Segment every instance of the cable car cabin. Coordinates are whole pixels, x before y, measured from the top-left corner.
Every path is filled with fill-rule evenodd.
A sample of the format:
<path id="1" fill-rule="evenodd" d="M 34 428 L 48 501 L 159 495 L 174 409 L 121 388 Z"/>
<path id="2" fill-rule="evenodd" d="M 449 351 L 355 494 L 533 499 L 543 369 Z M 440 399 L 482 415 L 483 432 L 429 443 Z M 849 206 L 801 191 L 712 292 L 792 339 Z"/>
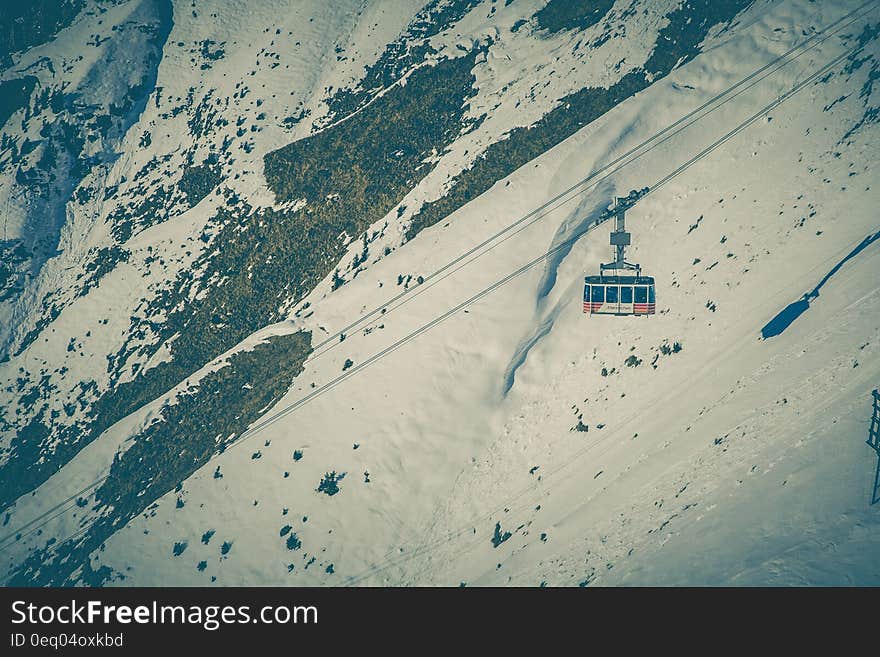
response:
<path id="1" fill-rule="evenodd" d="M 653 277 L 639 276 L 586 276 L 585 280 L 583 312 L 589 314 L 632 315 L 655 315 L 655 287 Z"/>

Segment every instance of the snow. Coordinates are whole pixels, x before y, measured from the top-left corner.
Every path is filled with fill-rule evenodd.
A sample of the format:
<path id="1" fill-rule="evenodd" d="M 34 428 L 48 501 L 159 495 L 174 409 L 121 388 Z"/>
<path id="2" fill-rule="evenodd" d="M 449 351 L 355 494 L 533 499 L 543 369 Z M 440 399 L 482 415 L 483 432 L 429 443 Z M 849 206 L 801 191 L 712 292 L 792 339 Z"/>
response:
<path id="1" fill-rule="evenodd" d="M 609 259 L 608 224 L 593 230 L 562 257 L 525 274 L 219 456 L 112 537 L 92 561 L 125 574 L 124 585 L 202 584 L 233 585 L 457 585 L 850 584 L 880 584 L 880 506 L 868 506 L 875 465 L 866 440 L 872 390 L 880 379 L 880 245 L 875 243 L 839 268 L 805 312 L 777 337 L 761 340 L 761 327 L 809 290 L 877 226 L 877 124 L 868 124 L 845 144 L 837 142 L 865 109 L 856 94 L 827 111 L 822 108 L 864 82 L 865 69 L 809 87 L 634 207 L 626 217 L 634 243 L 627 256 L 658 280 L 658 314 L 649 318 L 586 317 L 581 311 L 582 278 Z M 321 340 L 399 292 L 398 275 L 426 276 L 790 47 L 808 26 L 825 25 L 850 9 L 792 0 L 753 7 L 734 29 L 711 39 L 705 53 L 528 164 L 443 221 L 381 259 L 332 294 L 324 284 L 309 297 L 313 314 L 265 328 L 242 345 L 303 326 Z M 581 196 L 446 277 L 425 284 L 340 342 L 310 358 L 276 411 L 339 376 L 347 359 L 360 363 L 561 241 L 618 195 L 649 185 L 849 46 L 837 36 Z M 227 96 L 247 73 L 264 28 L 282 13 L 291 17 L 280 29 L 304 28 L 298 66 L 279 77 L 261 72 L 254 83 L 271 79 L 295 92 L 260 108 L 281 116 L 303 98 L 320 117 L 319 89 L 354 80 L 416 10 L 389 3 L 320 12 L 313 6 L 246 16 L 221 3 L 198 11 L 218 21 L 191 20 L 177 7 L 169 44 L 211 38 L 229 50 L 203 83 Z M 507 32 L 476 71 L 480 93 L 470 104 L 474 116 L 494 107 L 492 118 L 460 140 L 403 203 L 412 208 L 400 220 L 394 210 L 384 220 L 402 223 L 421 201 L 439 196 L 447 176 L 459 172 L 474 154 L 513 127 L 532 123 L 562 96 L 605 71 L 615 40 L 592 58 L 571 51 L 574 36 L 563 34 L 546 41 Z M 162 403 L 159 399 L 113 427 L 14 509 L 12 528 L 50 508 L 106 471 L 113 456 Z M 124 324 L 142 292 L 136 265 L 129 261 L 56 320 L 58 336 L 27 351 L 31 357 L 60 363 L 67 336 L 109 304 Z M 149 244 L 170 251 L 200 228 L 213 209 L 209 199 L 189 212 L 140 234 L 131 248 L 142 259 Z M 308 120 L 291 135 L 269 125 L 242 164 L 237 191 L 271 205 L 259 172 L 261 155 L 309 129 Z M 561 72 L 534 105 L 514 112 L 515 102 L 551 62 Z M 175 56 L 169 47 L 159 73 L 167 95 L 183 95 L 188 81 L 174 80 Z M 323 59 L 331 42 L 349 42 L 360 57 L 337 69 Z M 88 344 L 98 371 L 118 344 L 103 336 Z M 479 6 L 457 30 L 478 37 L 488 29 Z M 3 548 L 5 563 L 21 559 L 39 541 L 33 537 Z M 330 470 L 347 473 L 333 497 L 314 491 Z M 46 534 L 69 536 L 78 521 L 62 516 L 47 525 Z M 304 545 L 297 552 L 287 549 L 278 529 L 289 523 Z M 159 153 L 179 148 L 177 133 L 153 134 Z M 619 57 L 636 67 L 650 54 L 636 46 L 647 36 Z M 499 8 L 498 29 L 529 11 Z M 513 535 L 494 549 L 490 541 L 496 522 Z M 676 342 L 682 350 L 651 362 L 661 345 Z M 190 548 L 172 559 L 172 543 L 185 540 Z M 639 25 L 646 35 L 658 27 L 649 17 Z M 497 108 L 493 94 L 512 84 Z M 643 361 L 634 368 L 623 364 L 632 353 Z M 217 531 L 209 545 L 199 539 L 209 528 Z M 221 542 L 233 541 L 232 551 L 220 556 Z M 581 415 L 588 432 L 572 431 Z M 158 121 L 155 107 L 141 121 Z"/>

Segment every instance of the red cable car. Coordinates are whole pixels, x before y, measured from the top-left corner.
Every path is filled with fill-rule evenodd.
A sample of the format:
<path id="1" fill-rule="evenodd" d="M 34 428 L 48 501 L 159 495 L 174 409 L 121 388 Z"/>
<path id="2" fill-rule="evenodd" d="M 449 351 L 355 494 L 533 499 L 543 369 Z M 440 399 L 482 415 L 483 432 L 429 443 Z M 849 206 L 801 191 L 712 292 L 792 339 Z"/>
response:
<path id="1" fill-rule="evenodd" d="M 653 277 L 641 276 L 586 276 L 585 281 L 583 309 L 584 313 L 593 314 L 634 315 L 650 315 L 655 314 L 655 286 Z"/>

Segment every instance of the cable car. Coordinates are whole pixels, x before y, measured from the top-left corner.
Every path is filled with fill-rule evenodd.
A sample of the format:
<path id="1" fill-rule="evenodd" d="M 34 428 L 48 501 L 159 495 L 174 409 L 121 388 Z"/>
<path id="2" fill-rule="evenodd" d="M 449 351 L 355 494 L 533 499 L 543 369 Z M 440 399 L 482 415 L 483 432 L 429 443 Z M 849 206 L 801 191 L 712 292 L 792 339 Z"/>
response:
<path id="1" fill-rule="evenodd" d="M 655 314 L 655 286 L 653 277 L 643 276 L 586 276 L 585 281 L 583 309 L 587 314 L 644 315 Z"/>
<path id="2" fill-rule="evenodd" d="M 615 262 L 600 265 L 600 275 L 585 277 L 583 308 L 584 314 L 634 315 L 638 316 L 655 314 L 656 305 L 655 278 L 648 276 L 642 276 L 640 265 L 625 262 L 625 247 L 631 244 L 631 234 L 625 231 L 625 209 L 631 205 L 626 203 L 627 199 L 615 199 L 616 226 L 610 237 L 610 244 L 615 247 Z M 605 275 L 606 270 L 613 270 L 615 274 Z M 635 271 L 635 275 L 627 275 L 626 271 Z"/>

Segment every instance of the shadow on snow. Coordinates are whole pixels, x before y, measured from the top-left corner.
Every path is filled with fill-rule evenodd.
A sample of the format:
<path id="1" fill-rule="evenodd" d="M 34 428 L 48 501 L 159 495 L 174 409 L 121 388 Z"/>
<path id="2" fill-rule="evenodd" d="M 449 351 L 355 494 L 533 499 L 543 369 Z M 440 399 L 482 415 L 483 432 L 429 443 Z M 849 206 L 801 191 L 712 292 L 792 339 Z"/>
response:
<path id="1" fill-rule="evenodd" d="M 800 299 L 788 305 L 781 311 L 761 329 L 762 338 L 765 339 L 779 335 L 783 332 L 801 315 L 810 307 L 811 301 L 819 297 L 820 288 L 849 260 L 857 255 L 869 245 L 880 238 L 880 231 L 867 237 L 844 258 L 828 272 L 811 292 L 807 293 Z"/>

